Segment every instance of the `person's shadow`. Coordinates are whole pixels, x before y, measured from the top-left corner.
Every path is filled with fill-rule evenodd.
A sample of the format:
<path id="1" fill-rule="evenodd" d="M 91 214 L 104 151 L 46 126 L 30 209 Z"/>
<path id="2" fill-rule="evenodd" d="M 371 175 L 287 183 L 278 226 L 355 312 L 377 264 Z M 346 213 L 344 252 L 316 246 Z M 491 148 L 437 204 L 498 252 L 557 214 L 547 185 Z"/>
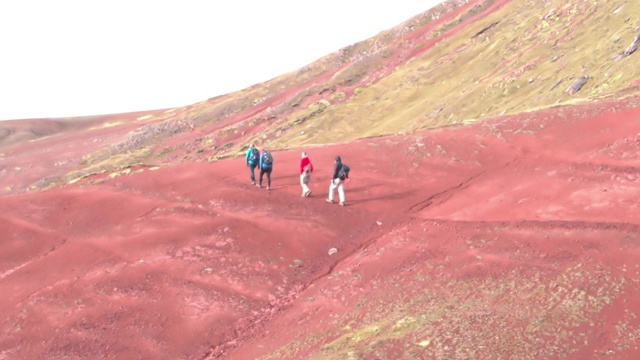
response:
<path id="1" fill-rule="evenodd" d="M 393 201 L 413 198 L 417 192 L 416 190 L 410 190 L 400 193 L 393 193 L 381 196 L 369 197 L 361 198 L 363 197 L 357 197 L 353 198 L 348 195 L 352 193 L 357 193 L 363 191 L 365 187 L 361 187 L 356 189 L 352 189 L 351 191 L 347 192 L 347 204 L 362 204 L 375 201 Z"/>
<path id="2" fill-rule="evenodd" d="M 380 196 L 372 196 L 367 193 L 378 188 L 383 188 L 392 189 L 390 184 L 383 183 L 360 185 L 353 187 L 349 187 L 349 182 L 346 182 L 345 192 L 347 199 L 347 203 L 352 205 L 361 204 L 377 201 L 390 201 L 406 199 L 410 199 L 416 196 L 417 190 L 410 190 L 400 193 L 389 190 L 392 193 Z M 326 194 L 328 193 L 330 184 L 327 182 Z M 355 196 L 351 195 L 355 194 Z"/>

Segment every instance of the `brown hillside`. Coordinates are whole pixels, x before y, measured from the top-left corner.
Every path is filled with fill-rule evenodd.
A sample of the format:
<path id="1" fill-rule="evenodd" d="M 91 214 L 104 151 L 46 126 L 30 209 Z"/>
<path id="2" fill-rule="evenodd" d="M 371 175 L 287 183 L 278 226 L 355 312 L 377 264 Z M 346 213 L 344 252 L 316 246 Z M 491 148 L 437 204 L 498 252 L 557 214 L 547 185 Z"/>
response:
<path id="1" fill-rule="evenodd" d="M 635 47 L 640 33 L 639 5 L 631 2 L 555 1 L 457 1 L 444 3 L 372 38 L 333 53 L 302 69 L 243 90 L 181 108 L 81 118 L 0 122 L 0 355 L 4 359 L 640 359 L 640 205 L 640 105 Z M 243 153 L 251 142 L 274 151 L 273 189 L 251 186 Z M 345 207 L 325 202 L 336 154 L 352 167 Z M 304 149 L 316 167 L 311 177 L 312 197 L 301 197 L 299 162 Z"/>

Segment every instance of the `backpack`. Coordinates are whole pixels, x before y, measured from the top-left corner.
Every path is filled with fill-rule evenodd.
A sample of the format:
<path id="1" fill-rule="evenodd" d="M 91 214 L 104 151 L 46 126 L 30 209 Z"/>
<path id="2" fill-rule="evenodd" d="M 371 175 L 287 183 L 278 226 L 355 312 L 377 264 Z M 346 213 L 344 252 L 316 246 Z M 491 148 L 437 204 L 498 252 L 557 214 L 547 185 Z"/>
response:
<path id="1" fill-rule="evenodd" d="M 311 173 L 313 169 L 313 167 L 311 163 L 309 163 L 309 164 L 305 166 L 303 170 L 305 174 L 306 173 Z"/>
<path id="2" fill-rule="evenodd" d="M 348 165 L 344 164 L 342 164 L 342 166 L 338 173 L 338 176 L 340 180 L 344 180 L 349 178 L 350 167 Z"/>
<path id="3" fill-rule="evenodd" d="M 249 161 L 255 164 L 258 162 L 259 156 L 259 152 L 258 150 L 254 148 L 249 156 Z"/>
<path id="4" fill-rule="evenodd" d="M 270 152 L 266 150 L 263 153 L 263 162 L 266 164 L 272 164 L 273 162 L 273 158 Z"/>

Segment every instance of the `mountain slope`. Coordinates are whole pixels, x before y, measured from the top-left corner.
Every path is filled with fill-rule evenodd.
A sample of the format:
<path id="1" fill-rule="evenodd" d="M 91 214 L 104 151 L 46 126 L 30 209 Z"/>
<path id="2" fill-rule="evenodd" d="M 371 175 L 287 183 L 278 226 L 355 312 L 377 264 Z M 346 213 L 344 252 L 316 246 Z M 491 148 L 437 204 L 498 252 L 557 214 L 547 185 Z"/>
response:
<path id="1" fill-rule="evenodd" d="M 472 1 L 449 1 L 377 36 L 331 54 L 298 71 L 249 88 L 185 107 L 87 118 L 3 122 L 0 167 L 0 315 L 0 359 L 48 358 L 261 359 L 442 359 L 639 358 L 640 350 L 639 220 L 640 96 L 636 91 L 636 53 L 632 51 L 639 24 L 637 4 L 604 2 Z M 242 155 L 250 142 L 274 150 L 275 163 L 272 191 L 252 187 Z M 345 207 L 325 203 L 336 154 L 353 168 Z M 315 164 L 311 198 L 300 197 L 298 164 L 303 148 Z M 583 75 L 586 81 L 579 90 L 571 84 Z"/>
<path id="2" fill-rule="evenodd" d="M 307 148 L 316 168 L 311 181 L 314 197 L 300 198 L 297 150 L 277 151 L 272 191 L 250 185 L 244 161 L 227 158 L 214 163 L 189 161 L 156 169 L 132 168 L 115 176 L 99 174 L 50 190 L 3 196 L 0 206 L 0 269 L 1 355 L 6 359 L 41 358 L 281 359 L 458 358 L 581 359 L 608 356 L 631 359 L 640 355 L 639 345 L 640 249 L 638 216 L 640 137 L 640 97 L 631 97 L 623 101 L 558 108 L 486 120 L 477 124 Z M 347 208 L 324 202 L 335 154 L 341 154 L 353 170 L 347 189 Z"/>
<path id="3" fill-rule="evenodd" d="M 594 100 L 636 90 L 638 66 L 635 53 L 622 55 L 640 34 L 639 8 L 636 3 L 546 1 L 541 5 L 535 1 L 469 1 L 458 0 L 445 3 L 377 36 L 331 54 L 300 70 L 238 92 L 218 97 L 184 108 L 138 114 L 136 123 L 116 115 L 108 122 L 124 125 L 108 130 L 122 139 L 115 144 L 111 140 L 95 152 L 88 152 L 72 171 L 58 171 L 58 183 L 101 171 L 112 171 L 130 164 L 172 162 L 181 159 L 213 160 L 240 154 L 252 141 L 274 149 L 350 141 L 355 139 L 475 121 L 485 117 Z M 577 92 L 567 93 L 577 79 L 587 80 Z M 120 160 L 114 163 L 105 160 L 117 155 Z"/>

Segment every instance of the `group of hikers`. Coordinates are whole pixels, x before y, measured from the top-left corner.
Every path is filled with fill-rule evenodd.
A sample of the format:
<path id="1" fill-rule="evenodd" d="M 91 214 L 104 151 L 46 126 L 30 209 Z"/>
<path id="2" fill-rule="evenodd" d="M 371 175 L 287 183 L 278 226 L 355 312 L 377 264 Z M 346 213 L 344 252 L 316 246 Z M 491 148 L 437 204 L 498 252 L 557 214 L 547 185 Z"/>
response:
<path id="1" fill-rule="evenodd" d="M 254 143 L 252 144 L 246 154 L 246 163 L 250 170 L 250 176 L 252 185 L 262 188 L 263 176 L 267 174 L 267 190 L 271 190 L 271 175 L 273 168 L 273 156 L 268 150 L 264 149 L 261 153 Z M 350 168 L 345 164 L 343 164 L 340 156 L 336 156 L 333 176 L 331 180 L 327 202 L 334 203 L 334 193 L 337 188 L 340 206 L 346 206 L 346 201 L 344 187 L 344 183 L 349 180 L 349 174 Z M 300 164 L 300 182 L 302 189 L 302 197 L 307 197 L 311 196 L 312 192 L 309 185 L 314 168 L 306 152 L 302 152 Z M 260 172 L 258 181 L 256 181 L 255 170 L 257 167 Z"/>

